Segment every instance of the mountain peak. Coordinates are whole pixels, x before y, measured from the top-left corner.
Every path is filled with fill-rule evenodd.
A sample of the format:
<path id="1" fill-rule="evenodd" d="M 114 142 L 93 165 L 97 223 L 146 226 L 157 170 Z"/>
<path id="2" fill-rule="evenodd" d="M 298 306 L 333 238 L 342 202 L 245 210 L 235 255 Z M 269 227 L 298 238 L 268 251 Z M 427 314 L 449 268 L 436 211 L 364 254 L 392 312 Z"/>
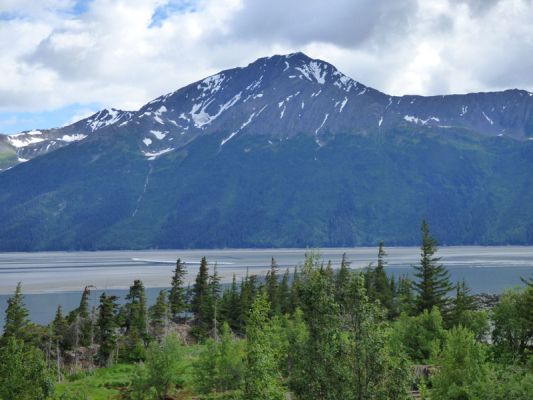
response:
<path id="1" fill-rule="evenodd" d="M 359 83 L 345 75 L 330 63 L 309 57 L 303 51 L 260 58 L 244 67 L 224 70 L 153 100 L 133 113 L 112 108 L 104 109 L 71 125 L 49 130 L 26 132 L 16 136 L 0 138 L 0 152 L 8 152 L 11 160 L 9 165 L 38 156 L 73 142 L 82 140 L 96 132 L 113 127 L 112 133 L 117 129 L 124 131 L 139 144 L 139 151 L 151 161 L 159 156 L 187 145 L 201 135 L 215 135 L 221 146 L 244 135 L 252 135 L 266 138 L 267 143 L 283 140 L 302 134 L 313 136 L 318 146 L 322 147 L 338 133 L 363 134 L 386 131 L 396 127 L 413 131 L 439 129 L 448 132 L 467 129 L 484 135 L 505 136 L 526 139 L 533 137 L 533 122 L 530 117 L 533 104 L 532 94 L 524 90 L 511 89 L 504 92 L 446 96 L 390 96 Z"/>

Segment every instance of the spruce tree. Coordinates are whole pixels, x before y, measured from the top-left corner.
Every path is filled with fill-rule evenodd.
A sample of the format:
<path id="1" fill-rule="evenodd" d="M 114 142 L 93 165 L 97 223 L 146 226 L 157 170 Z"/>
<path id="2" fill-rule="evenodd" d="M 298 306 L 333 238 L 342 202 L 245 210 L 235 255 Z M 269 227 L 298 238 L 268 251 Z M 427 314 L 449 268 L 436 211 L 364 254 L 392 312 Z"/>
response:
<path id="1" fill-rule="evenodd" d="M 451 290 L 452 286 L 449 280 L 449 273 L 442 264 L 438 264 L 440 258 L 435 256 L 437 249 L 437 241 L 431 236 L 427 222 L 423 219 L 421 227 L 422 240 L 420 265 L 415 266 L 416 271 L 415 276 L 419 279 L 415 283 L 415 289 L 417 293 L 416 303 L 417 311 L 421 312 L 425 310 L 430 311 L 436 305 L 442 312 L 447 302 L 447 293 Z"/>
<path id="2" fill-rule="evenodd" d="M 393 306 L 393 292 L 391 289 L 391 284 L 386 274 L 385 268 L 387 264 L 385 258 L 387 254 L 384 249 L 384 245 L 382 241 L 379 244 L 377 265 L 373 272 L 374 272 L 373 281 L 373 291 L 376 297 L 380 302 L 382 306 L 386 308 L 389 314 L 391 313 Z"/>
<path id="3" fill-rule="evenodd" d="M 396 295 L 396 313 L 399 314 L 404 313 L 408 315 L 414 314 L 415 306 L 415 301 L 413 293 L 413 282 L 409 278 L 405 276 L 401 276 L 398 281 L 398 289 Z"/>
<path id="4" fill-rule="evenodd" d="M 213 274 L 209 276 L 208 289 L 208 303 L 207 324 L 210 331 L 212 330 L 215 337 L 217 337 L 218 334 L 220 314 L 220 296 L 221 292 L 220 277 L 218 274 L 217 264 L 215 263 L 213 270 Z"/>
<path id="5" fill-rule="evenodd" d="M 186 291 L 184 287 L 185 283 L 186 271 L 185 263 L 178 259 L 176 262 L 176 267 L 172 278 L 171 287 L 169 295 L 169 303 L 171 315 L 174 320 L 182 313 L 186 310 L 187 306 L 186 295 Z"/>
<path id="6" fill-rule="evenodd" d="M 91 314 L 89 305 L 90 291 L 91 286 L 86 286 L 83 291 L 79 306 L 77 309 L 77 318 L 76 323 L 79 327 L 79 346 L 88 346 L 92 344 L 94 334 L 93 329 L 94 322 Z"/>
<path id="7" fill-rule="evenodd" d="M 125 298 L 127 302 L 124 306 L 126 310 L 126 319 L 125 323 L 126 333 L 128 335 L 135 333 L 139 338 L 144 337 L 147 331 L 147 311 L 145 291 L 144 286 L 141 280 L 134 280 L 134 284 L 130 287 L 128 295 Z"/>
<path id="8" fill-rule="evenodd" d="M 150 327 L 151 333 L 159 342 L 166 334 L 166 330 L 168 326 L 169 308 L 167 302 L 167 294 L 165 290 L 161 290 L 159 293 L 155 303 L 150 309 Z"/>
<path id="9" fill-rule="evenodd" d="M 293 273 L 293 278 L 290 293 L 290 302 L 289 306 L 290 308 L 290 312 L 293 313 L 301 306 L 301 283 L 300 274 L 297 267 L 295 265 Z"/>
<path id="10" fill-rule="evenodd" d="M 241 285 L 241 290 L 240 301 L 241 305 L 240 310 L 240 331 L 243 332 L 245 328 L 252 304 L 254 299 L 257 294 L 258 288 L 256 275 L 249 275 L 247 270 L 245 278 Z"/>
<path id="11" fill-rule="evenodd" d="M 52 331 L 52 338 L 55 343 L 61 346 L 62 349 L 64 349 L 64 342 L 66 331 L 67 333 L 68 326 L 67 322 L 63 315 L 61 304 L 57 308 L 55 316 L 53 321 L 51 325 Z"/>
<path id="12" fill-rule="evenodd" d="M 456 295 L 452 302 L 452 308 L 450 314 L 450 322 L 452 326 L 460 325 L 465 326 L 465 320 L 470 312 L 477 309 L 475 298 L 470 294 L 470 290 L 465 280 L 457 283 L 456 288 Z"/>
<path id="13" fill-rule="evenodd" d="M 281 315 L 285 315 L 290 313 L 290 296 L 289 273 L 289 269 L 287 268 L 284 274 L 278 287 L 277 296 L 277 301 Z"/>
<path id="14" fill-rule="evenodd" d="M 347 288 L 349 281 L 350 277 L 350 273 L 349 268 L 350 263 L 347 259 L 346 253 L 343 253 L 340 266 L 335 276 L 335 299 L 342 308 L 345 305 L 347 293 Z"/>
<path id="15" fill-rule="evenodd" d="M 116 313 L 118 308 L 116 296 L 107 296 L 104 291 L 100 297 L 99 314 L 97 323 L 98 329 L 98 342 L 100 346 L 99 348 L 98 355 L 99 362 L 102 367 L 111 364 L 113 352 L 115 351 L 117 342 L 117 334 Z"/>
<path id="16" fill-rule="evenodd" d="M 278 268 L 277 263 L 274 257 L 272 257 L 270 270 L 267 274 L 266 278 L 265 287 L 266 293 L 271 306 L 271 315 L 279 315 L 280 313 L 278 298 Z"/>
<path id="17" fill-rule="evenodd" d="M 334 271 L 333 269 L 331 260 L 328 260 L 326 267 L 324 270 L 324 274 L 329 278 L 327 279 L 333 280 L 334 276 Z"/>
<path id="18" fill-rule="evenodd" d="M 17 339 L 27 339 L 28 334 L 27 329 L 29 325 L 28 312 L 25 306 L 21 286 L 21 282 L 18 282 L 14 295 L 7 300 L 7 307 L 5 312 L 4 333 L 3 331 L 2 343 L 6 343 L 8 338 L 13 337 Z"/>
<path id="19" fill-rule="evenodd" d="M 191 309 L 195 316 L 195 326 L 193 330 L 193 335 L 199 339 L 206 338 L 209 327 L 210 307 L 209 300 L 210 296 L 208 264 L 206 259 L 204 256 L 201 261 L 199 269 L 192 291 Z"/>
<path id="20" fill-rule="evenodd" d="M 90 294 L 90 290 L 91 286 L 86 286 L 83 291 L 79 306 L 77 310 L 78 314 L 83 318 L 85 319 L 89 318 L 90 314 L 89 302 Z"/>
<path id="21" fill-rule="evenodd" d="M 240 329 L 240 320 L 241 310 L 240 295 L 237 283 L 235 274 L 233 274 L 232 284 L 229 289 L 225 290 L 221 300 L 221 306 L 220 304 L 221 314 L 221 319 L 226 322 L 232 330 L 237 331 Z"/>
<path id="22" fill-rule="evenodd" d="M 141 280 L 135 280 L 133 284 L 130 288 L 128 294 L 125 298 L 127 302 L 123 305 L 122 314 L 124 320 L 122 321 L 125 331 L 124 343 L 126 352 L 124 357 L 128 360 L 136 361 L 144 358 L 145 350 L 149 340 L 148 329 L 148 315 L 146 303 L 145 289 Z"/>

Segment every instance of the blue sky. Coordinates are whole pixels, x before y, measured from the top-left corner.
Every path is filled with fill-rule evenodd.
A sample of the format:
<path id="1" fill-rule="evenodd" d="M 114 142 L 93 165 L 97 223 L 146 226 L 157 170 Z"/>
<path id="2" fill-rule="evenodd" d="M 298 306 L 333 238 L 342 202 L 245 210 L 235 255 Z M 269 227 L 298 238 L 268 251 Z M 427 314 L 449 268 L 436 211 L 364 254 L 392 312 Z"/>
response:
<path id="1" fill-rule="evenodd" d="M 226 68 L 245 65 L 262 56 L 303 51 L 312 57 L 326 60 L 354 79 L 390 94 L 417 94 L 428 95 L 503 90 L 509 88 L 519 88 L 533 91 L 533 3 L 527 0 L 329 0 L 166 0 L 3 0 L 0 4 L 0 133 L 14 133 L 25 130 L 56 127 L 86 116 L 103 108 L 135 110 L 150 100 Z"/>
<path id="2" fill-rule="evenodd" d="M 103 108 L 102 105 L 92 103 L 83 105 L 77 104 L 72 104 L 56 109 L 47 111 L 27 112 L 0 112 L 0 132 L 6 134 L 16 133 L 27 130 L 38 129 L 43 129 L 63 126 L 71 123 L 90 115 Z"/>
<path id="3" fill-rule="evenodd" d="M 111 107 L 113 105 L 96 102 L 81 104 L 75 103 L 62 106 L 51 110 L 33 111 L 22 111 L 0 112 L 0 133 L 7 134 L 17 133 L 22 131 L 43 128 L 52 128 L 69 124 L 90 115 L 107 106 Z M 160 5 L 154 6 L 150 27 L 160 27 L 167 18 L 177 13 L 184 13 L 195 12 L 198 2 L 194 0 L 173 0 L 169 1 L 161 1 Z M 89 11 L 91 4 L 94 0 L 78 0 L 64 3 L 61 7 L 52 10 L 56 15 L 67 20 L 79 18 Z M 5 12 L 0 12 L 0 20 L 8 21 L 25 20 L 31 21 L 35 18 L 29 10 L 22 7 Z"/>

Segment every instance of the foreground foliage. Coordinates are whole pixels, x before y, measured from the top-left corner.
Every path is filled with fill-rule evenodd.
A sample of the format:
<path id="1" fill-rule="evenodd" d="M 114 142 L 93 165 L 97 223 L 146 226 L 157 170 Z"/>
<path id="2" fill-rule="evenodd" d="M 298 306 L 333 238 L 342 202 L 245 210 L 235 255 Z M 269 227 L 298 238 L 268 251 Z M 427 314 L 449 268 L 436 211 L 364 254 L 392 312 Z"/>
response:
<path id="1" fill-rule="evenodd" d="M 446 271 L 438 263 L 436 243 L 423 222 L 421 260 L 416 282 L 404 277 L 397 281 L 385 274 L 386 252 L 380 243 L 377 266 L 354 271 L 344 256 L 337 271 L 316 253 L 308 253 L 302 266 L 280 276 L 274 259 L 264 280 L 248 273 L 239 286 L 235 280 L 222 294 L 216 266 L 211 271 L 206 258 L 202 260 L 195 284 L 191 291 L 176 286 L 183 280 L 184 267 L 178 259 L 170 292 L 161 291 L 155 304 L 148 310 L 142 281 L 136 280 L 130 288 L 125 304 L 119 307 L 115 297 L 102 294 L 98 310 L 88 310 L 89 287 L 84 290 L 79 307 L 65 316 L 60 307 L 49 327 L 33 325 L 28 319 L 20 284 L 8 305 L 6 323 L 0 345 L 0 399 L 175 399 L 212 399 L 273 400 L 280 399 L 355 400 L 408 399 L 414 390 L 427 400 L 527 399 L 533 389 L 533 287 L 528 280 L 525 287 L 506 291 L 492 310 L 482 310 L 464 282 L 457 283 L 454 297 L 443 289 L 450 286 Z"/>

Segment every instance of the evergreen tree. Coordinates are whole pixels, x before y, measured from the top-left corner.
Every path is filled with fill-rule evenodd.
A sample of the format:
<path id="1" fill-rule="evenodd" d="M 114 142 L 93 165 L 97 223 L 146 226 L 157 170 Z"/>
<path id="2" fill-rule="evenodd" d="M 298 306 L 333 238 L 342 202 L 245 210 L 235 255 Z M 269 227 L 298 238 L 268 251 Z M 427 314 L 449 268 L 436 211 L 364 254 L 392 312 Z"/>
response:
<path id="1" fill-rule="evenodd" d="M 77 311 L 81 318 L 88 319 L 90 316 L 90 309 L 89 305 L 90 291 L 91 286 L 86 286 L 83 291 L 79 306 L 77 310 Z"/>
<path id="2" fill-rule="evenodd" d="M 289 269 L 287 268 L 284 274 L 278 287 L 277 296 L 277 301 L 278 305 L 281 315 L 285 315 L 290 313 L 290 296 L 289 273 Z"/>
<path id="3" fill-rule="evenodd" d="M 328 279 L 333 280 L 334 278 L 334 271 L 333 269 L 331 260 L 328 260 L 327 265 L 326 263 L 326 268 L 324 269 L 324 273 L 327 278 L 328 276 Z"/>
<path id="4" fill-rule="evenodd" d="M 193 335 L 200 340 L 206 337 L 209 329 L 210 319 L 210 294 L 209 279 L 208 264 L 206 259 L 204 256 L 201 261 L 198 273 L 192 291 L 191 309 L 195 316 L 195 325 L 193 331 Z"/>
<path id="5" fill-rule="evenodd" d="M 220 279 L 217 268 L 216 262 L 213 268 L 213 274 L 209 276 L 208 289 L 208 310 L 207 321 L 208 329 L 213 331 L 213 335 L 217 337 L 219 328 L 218 321 L 220 318 L 220 298 L 221 290 Z"/>
<path id="6" fill-rule="evenodd" d="M 395 307 L 397 315 L 404 313 L 407 315 L 413 315 L 415 308 L 415 301 L 412 288 L 413 284 L 409 278 L 405 276 L 401 276 L 398 281 L 398 288 L 396 296 L 396 301 L 397 305 Z"/>
<path id="7" fill-rule="evenodd" d="M 245 369 L 243 391 L 243 400 L 284 400 L 285 396 L 277 366 L 275 355 L 270 345 L 269 330 L 269 321 L 268 316 L 270 312 L 268 300 L 262 293 L 255 297 L 252 307 L 246 330 L 246 352 Z"/>
<path id="8" fill-rule="evenodd" d="M 14 295 L 7 300 L 7 307 L 5 313 L 4 330 L 2 339 L 2 343 L 6 343 L 8 338 L 13 337 L 17 339 L 27 340 L 28 336 L 27 329 L 29 325 L 28 312 L 25 306 L 20 281 L 16 287 Z"/>
<path id="9" fill-rule="evenodd" d="M 98 341 L 100 345 L 98 355 L 100 366 L 106 366 L 111 364 L 113 352 L 115 351 L 117 342 L 117 331 L 116 333 L 117 326 L 115 318 L 118 307 L 117 302 L 117 296 L 107 296 L 104 291 L 100 297 L 99 314 L 97 323 L 98 329 Z"/>
<path id="10" fill-rule="evenodd" d="M 125 353 L 124 355 L 127 360 L 137 361 L 143 359 L 145 354 L 145 347 L 149 341 L 148 330 L 148 315 L 146 303 L 145 289 L 141 280 L 135 280 L 133 284 L 130 288 L 128 294 L 125 298 L 127 302 L 123 305 L 122 315 L 124 320 L 122 322 L 125 329 L 125 335 L 124 339 Z"/>
<path id="11" fill-rule="evenodd" d="M 257 275 L 249 275 L 247 270 L 245 278 L 241 285 L 241 292 L 240 301 L 241 305 L 240 310 L 240 331 L 244 332 L 251 307 L 256 295 L 258 290 L 257 279 Z"/>
<path id="12" fill-rule="evenodd" d="M 221 319 L 228 323 L 229 327 L 233 330 L 240 330 L 240 320 L 241 310 L 240 295 L 237 283 L 235 274 L 234 273 L 231 286 L 229 289 L 225 290 L 221 300 L 220 308 L 221 314 Z"/>
<path id="13" fill-rule="evenodd" d="M 464 313 L 468 311 L 475 311 L 477 308 L 475 297 L 470 294 L 470 290 L 464 279 L 456 284 L 456 295 L 452 302 L 451 320 L 453 325 L 457 325 L 461 324 Z"/>
<path id="14" fill-rule="evenodd" d="M 344 307 L 346 299 L 347 293 L 347 288 L 349 281 L 350 277 L 350 273 L 349 266 L 351 262 L 347 261 L 346 253 L 343 253 L 339 269 L 336 274 L 335 279 L 335 299 L 338 304 L 342 307 Z"/>
<path id="15" fill-rule="evenodd" d="M 295 265 L 293 273 L 293 278 L 291 287 L 290 292 L 290 299 L 289 303 L 290 313 L 294 313 L 301 305 L 300 297 L 301 295 L 301 285 L 300 274 L 297 267 Z"/>
<path id="16" fill-rule="evenodd" d="M 280 309 L 278 299 L 278 268 L 276 260 L 272 256 L 271 263 L 271 267 L 266 277 L 265 288 L 267 295 L 268 300 L 270 301 L 271 307 L 271 311 L 272 315 L 280 315 Z"/>
<path id="17" fill-rule="evenodd" d="M 125 305 L 126 313 L 126 319 L 125 323 L 126 333 L 127 335 L 134 333 L 141 337 L 145 336 L 147 329 L 147 312 L 145 291 L 144 286 L 141 280 L 134 280 L 134 284 L 130 288 L 128 293 L 125 298 L 127 302 Z"/>
<path id="18" fill-rule="evenodd" d="M 94 331 L 94 320 L 89 308 L 90 288 L 93 286 L 86 286 L 81 297 L 79 306 L 71 311 L 66 318 L 66 322 L 68 327 L 64 337 L 64 347 L 70 349 L 78 350 L 79 346 L 88 346 L 93 343 Z"/>
<path id="19" fill-rule="evenodd" d="M 430 311 L 436 305 L 442 312 L 447 302 L 447 294 L 452 288 L 449 279 L 449 274 L 443 265 L 439 264 L 440 258 L 435 256 L 437 249 L 437 241 L 430 235 L 428 223 L 424 219 L 421 226 L 422 240 L 420 265 L 415 266 L 416 271 L 415 276 L 419 279 L 415 284 L 415 288 L 417 293 L 416 304 L 419 313 L 425 310 Z"/>
<path id="20" fill-rule="evenodd" d="M 159 293 L 155 303 L 150 309 L 150 327 L 151 333 L 159 342 L 164 336 L 165 338 L 167 327 L 168 327 L 169 313 L 167 301 L 167 294 L 165 290 L 161 290 Z"/>
<path id="21" fill-rule="evenodd" d="M 487 313 L 483 310 L 479 311 L 475 297 L 469 293 L 471 291 L 464 280 L 456 285 L 456 295 L 452 302 L 452 307 L 449 314 L 449 327 L 462 326 L 472 331 L 478 340 L 483 339 L 489 329 Z"/>
<path id="22" fill-rule="evenodd" d="M 393 293 L 391 290 L 391 285 L 389 280 L 386 274 L 385 269 L 387 263 L 385 259 L 387 255 L 385 251 L 383 242 L 379 242 L 378 258 L 377 265 L 374 271 L 373 282 L 373 288 L 377 299 L 379 300 L 383 307 L 385 307 L 389 314 L 392 310 L 393 306 Z"/>
<path id="23" fill-rule="evenodd" d="M 65 350 L 65 342 L 64 344 L 65 337 L 68 327 L 67 322 L 63 315 L 61 304 L 57 308 L 55 316 L 51 326 L 52 330 L 52 337 L 53 341 L 59 345 L 60 344 L 62 349 Z"/>
<path id="24" fill-rule="evenodd" d="M 186 291 L 184 287 L 186 274 L 187 273 L 185 265 L 179 258 L 176 263 L 176 267 L 172 278 L 171 287 L 169 295 L 169 299 L 170 311 L 173 319 L 176 319 L 182 313 L 186 310 L 187 306 L 186 295 Z"/>
<path id="25" fill-rule="evenodd" d="M 94 334 L 93 329 L 94 322 L 90 310 L 89 302 L 90 294 L 90 290 L 91 286 L 86 286 L 83 291 L 79 306 L 75 311 L 75 320 L 70 322 L 72 322 L 75 324 L 75 328 L 76 334 L 78 338 L 77 342 L 78 342 L 80 346 L 88 346 L 92 344 Z"/>

